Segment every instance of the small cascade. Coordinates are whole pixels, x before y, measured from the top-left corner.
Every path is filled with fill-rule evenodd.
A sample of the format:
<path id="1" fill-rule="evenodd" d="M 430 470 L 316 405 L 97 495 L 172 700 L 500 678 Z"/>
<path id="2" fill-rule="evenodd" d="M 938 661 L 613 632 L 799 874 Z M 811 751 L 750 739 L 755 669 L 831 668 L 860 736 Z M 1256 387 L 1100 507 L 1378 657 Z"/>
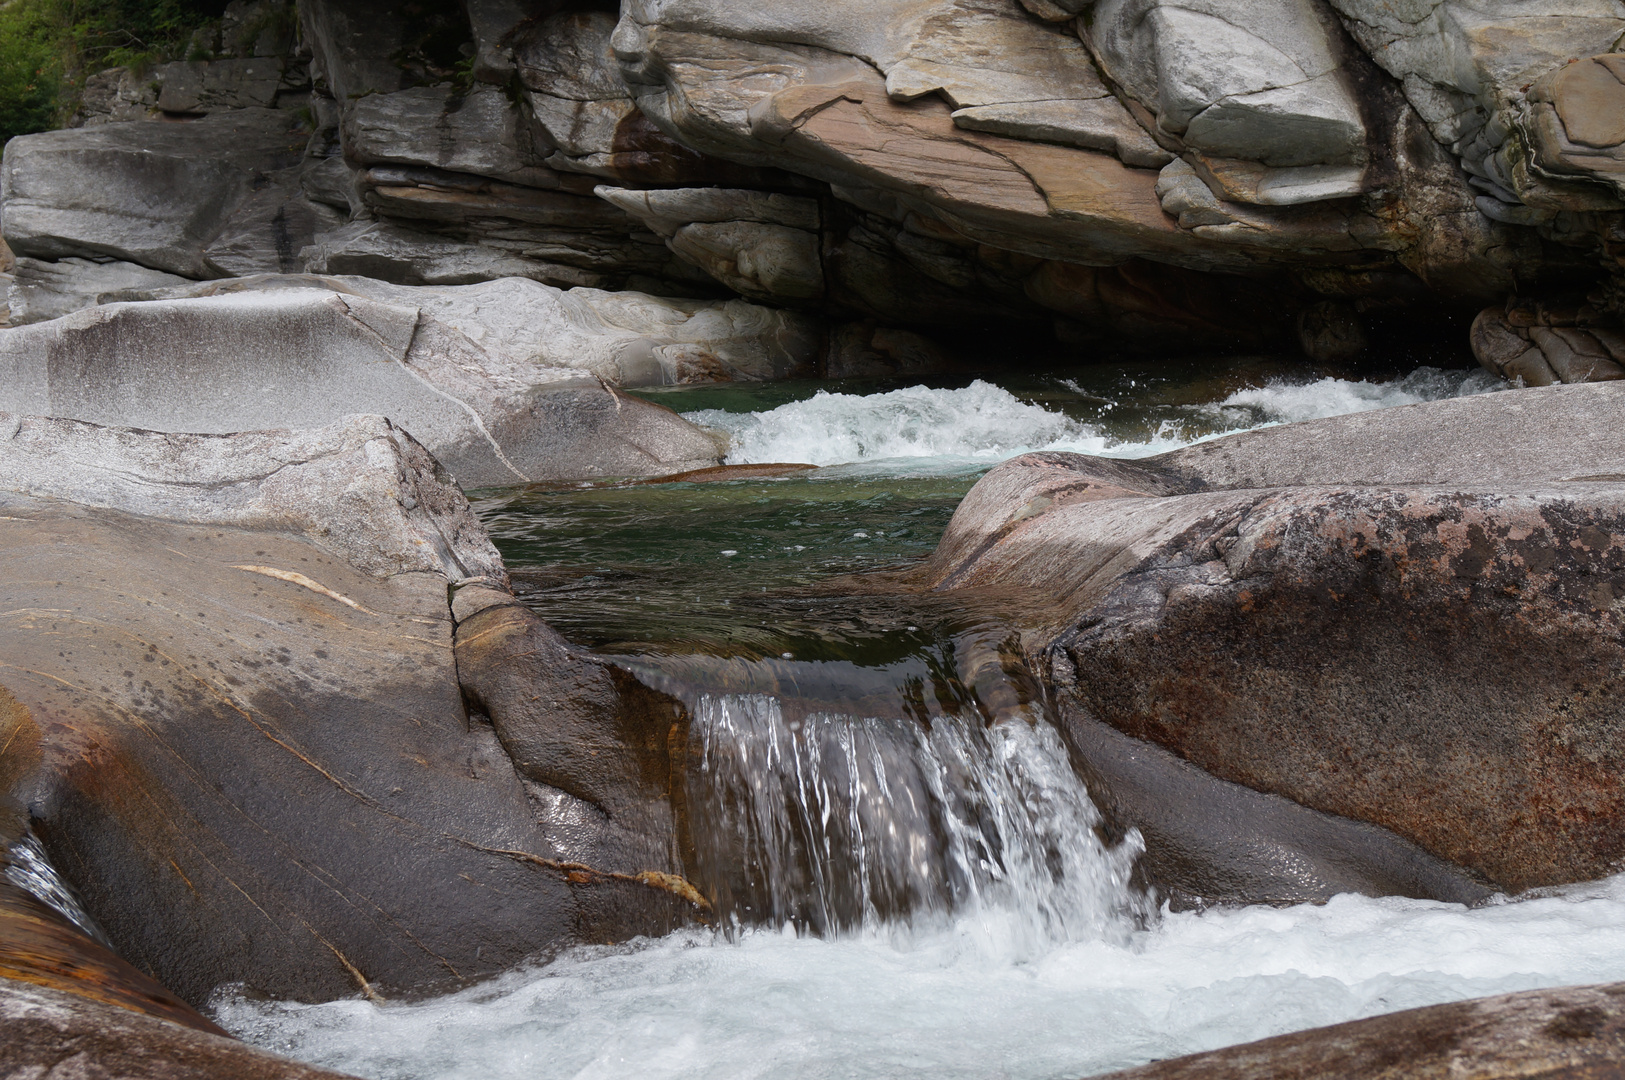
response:
<path id="1" fill-rule="evenodd" d="M 739 924 L 793 925 L 826 936 L 930 918 L 1001 911 L 1018 914 L 1033 943 L 1101 938 L 1128 929 L 1137 904 L 1127 880 L 1141 848 L 1137 836 L 1109 849 L 1095 833 L 1101 817 L 1072 769 L 1057 733 L 1041 717 L 1007 718 L 990 725 L 978 714 L 937 716 L 926 726 L 914 720 L 816 712 L 788 721 L 778 699 L 768 695 L 702 695 L 695 701 L 691 738 L 699 743 L 689 796 L 691 828 L 707 877 L 729 888 L 718 906 Z"/>
<path id="2" fill-rule="evenodd" d="M 1011 652 L 971 633 L 925 654 L 879 669 L 846 664 L 668 658 L 661 674 L 639 664 L 646 679 L 686 700 L 690 714 L 686 795 L 691 875 L 711 897 L 729 928 L 790 926 L 825 937 L 996 916 L 1008 948 L 1032 953 L 1058 942 L 1125 936 L 1151 909 L 1129 880 L 1143 846 L 1137 832 L 1110 846 L 1100 836 L 1102 818 L 1072 766 L 1061 738 L 1023 682 Z"/>
<path id="3" fill-rule="evenodd" d="M 11 883 L 57 911 L 95 941 L 110 948 L 111 944 L 105 933 L 84 908 L 73 888 L 62 878 L 50 861 L 43 847 L 32 832 L 26 832 L 21 838 L 0 851 L 0 865 L 4 865 L 4 876 Z"/>

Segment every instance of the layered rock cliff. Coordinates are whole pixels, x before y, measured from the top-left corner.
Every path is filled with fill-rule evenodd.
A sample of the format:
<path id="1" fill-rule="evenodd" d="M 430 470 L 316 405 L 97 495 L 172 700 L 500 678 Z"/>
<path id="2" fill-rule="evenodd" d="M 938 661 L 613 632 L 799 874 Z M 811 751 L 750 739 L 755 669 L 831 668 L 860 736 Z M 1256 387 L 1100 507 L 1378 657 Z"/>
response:
<path id="1" fill-rule="evenodd" d="M 81 128 L 14 139 L 5 152 L 3 236 L 18 256 L 11 318 L 26 323 L 134 291 L 263 272 L 361 275 L 401 285 L 461 285 L 502 278 L 717 301 L 731 296 L 799 315 L 821 341 L 811 366 L 841 373 L 917 370 L 941 361 L 919 334 L 957 341 L 977 330 L 1085 347 L 1210 349 L 1296 342 L 1316 359 L 1348 357 L 1370 340 L 1468 339 L 1489 369 L 1530 384 L 1623 376 L 1621 260 L 1625 255 L 1625 7 L 1618 0 L 1368 3 L 1363 0 L 902 0 L 881 4 L 667 0 L 479 0 L 393 11 L 359 0 L 238 0 L 208 59 L 163 65 L 149 85 L 119 70 L 93 79 Z M 701 341 L 666 380 L 745 377 Z"/>

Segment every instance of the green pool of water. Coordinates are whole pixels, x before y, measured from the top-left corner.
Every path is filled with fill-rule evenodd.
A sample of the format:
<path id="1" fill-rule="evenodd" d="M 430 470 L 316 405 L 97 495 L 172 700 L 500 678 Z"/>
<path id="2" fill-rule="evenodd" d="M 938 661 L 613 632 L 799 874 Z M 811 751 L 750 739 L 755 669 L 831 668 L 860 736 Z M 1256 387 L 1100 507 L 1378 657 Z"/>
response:
<path id="1" fill-rule="evenodd" d="M 904 568 L 929 555 L 958 504 L 981 470 L 922 477 L 876 476 L 835 467 L 784 478 L 503 493 L 477 500 L 475 505 L 512 572 L 516 593 L 564 636 L 578 643 L 611 651 L 637 651 L 677 645 L 740 655 L 769 656 L 790 652 L 799 659 L 848 658 L 853 650 L 894 638 L 896 651 L 909 652 L 911 639 L 934 631 L 894 603 L 857 601 L 847 595 L 821 594 L 818 585 L 848 574 Z"/>

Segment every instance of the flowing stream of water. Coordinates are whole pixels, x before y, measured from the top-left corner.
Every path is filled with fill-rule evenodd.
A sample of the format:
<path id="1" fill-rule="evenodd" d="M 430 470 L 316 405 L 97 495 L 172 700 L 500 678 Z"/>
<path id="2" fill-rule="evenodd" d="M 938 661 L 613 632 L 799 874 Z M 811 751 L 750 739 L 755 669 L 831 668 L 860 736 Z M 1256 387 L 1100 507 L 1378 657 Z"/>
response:
<path id="1" fill-rule="evenodd" d="M 585 947 L 458 994 L 416 1003 L 279 1004 L 225 987 L 211 1005 L 224 1026 L 263 1046 L 368 1078 L 666 1078 L 1073 1077 L 1393 1009 L 1538 986 L 1625 978 L 1625 878 L 1475 909 L 1424 901 L 1341 896 L 1324 905 L 1171 913 L 1130 886 L 1138 834 L 1108 839 L 1057 734 L 1001 654 L 996 619 L 939 602 L 856 598 L 819 585 L 844 574 L 904 566 L 930 552 L 963 492 L 993 463 L 1030 448 L 1144 456 L 1227 431 L 1501 388 L 1484 375 L 1423 369 L 1401 379 L 1285 381 L 1266 363 L 1217 369 L 1109 369 L 992 384 L 728 387 L 666 391 L 659 399 L 732 438 L 731 462 L 800 462 L 820 468 L 717 482 L 617 485 L 490 493 L 476 504 L 512 569 L 519 594 L 567 637 L 615 656 L 642 679 L 687 701 L 696 756 L 687 794 L 696 851 L 689 874 L 716 902 L 722 926 L 607 947 Z"/>

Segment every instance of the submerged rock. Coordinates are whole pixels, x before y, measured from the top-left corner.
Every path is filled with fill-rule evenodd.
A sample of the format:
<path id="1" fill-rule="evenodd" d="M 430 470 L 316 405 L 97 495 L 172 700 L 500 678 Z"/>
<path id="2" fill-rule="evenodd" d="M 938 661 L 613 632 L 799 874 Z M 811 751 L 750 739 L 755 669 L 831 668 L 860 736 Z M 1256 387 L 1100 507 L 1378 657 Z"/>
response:
<path id="1" fill-rule="evenodd" d="M 1495 393 L 1233 435 L 1132 465 L 1064 454 L 1024 455 L 990 472 L 963 502 L 927 571 L 934 589 L 982 589 L 1007 598 L 1026 628 L 1026 647 L 1051 678 L 1063 713 L 1160 745 L 1216 777 L 1387 830 L 1509 891 L 1615 873 L 1625 855 L 1618 776 L 1625 762 L 1617 689 L 1625 664 L 1620 623 L 1625 580 L 1625 388 L 1604 385 Z"/>
<path id="2" fill-rule="evenodd" d="M 601 754 L 626 739 L 612 674 L 549 636 L 507 593 L 504 567 L 466 503 L 423 448 L 385 419 L 358 416 L 316 431 L 230 435 L 171 435 L 0 415 L 0 638 L 4 793 L 20 801 L 53 860 L 124 957 L 196 1005 L 220 984 L 239 981 L 276 996 L 312 1000 L 450 989 L 561 945 L 661 932 L 694 916 L 669 830 L 643 808 L 665 798 L 640 736 L 621 757 Z M 550 648 L 545 659 L 495 645 L 490 619 Z M 670 706 L 646 694 L 624 714 L 644 716 L 662 734 L 671 722 Z M 504 664 L 523 671 L 525 693 L 503 689 Z"/>

